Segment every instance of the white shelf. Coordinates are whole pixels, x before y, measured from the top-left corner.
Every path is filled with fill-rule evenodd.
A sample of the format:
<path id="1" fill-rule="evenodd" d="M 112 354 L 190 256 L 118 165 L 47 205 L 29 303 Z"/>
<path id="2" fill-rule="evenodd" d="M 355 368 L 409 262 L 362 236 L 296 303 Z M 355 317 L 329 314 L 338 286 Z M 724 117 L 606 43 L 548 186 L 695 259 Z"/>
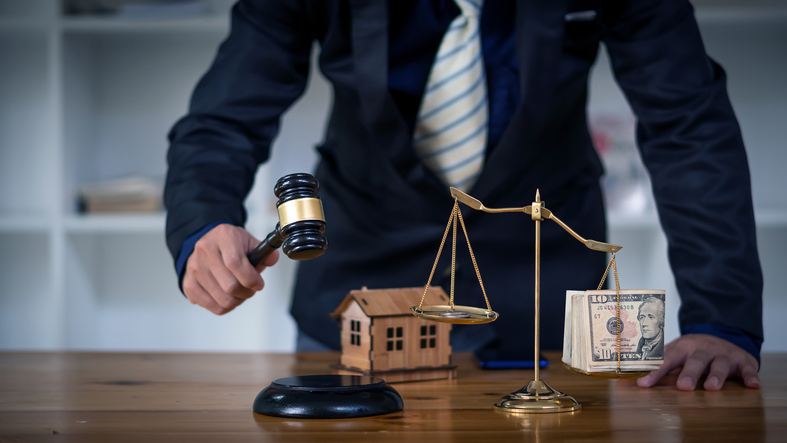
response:
<path id="1" fill-rule="evenodd" d="M 0 17 L 0 33 L 6 33 L 10 32 L 15 33 L 20 33 L 43 32 L 49 30 L 52 25 L 52 21 L 38 18 L 18 17 Z"/>
<path id="2" fill-rule="evenodd" d="M 772 209 L 756 210 L 755 208 L 755 217 L 757 228 L 787 228 L 787 209 Z"/>
<path id="3" fill-rule="evenodd" d="M 165 227 L 165 213 L 156 213 L 154 214 L 100 214 L 78 215 L 68 216 L 65 220 L 65 228 L 67 232 L 72 233 L 92 234 L 123 233 L 150 234 L 163 234 Z"/>
<path id="4" fill-rule="evenodd" d="M 63 30 L 67 33 L 82 34 L 109 34 L 144 33 L 227 33 L 229 29 L 229 21 L 227 17 L 219 16 L 211 16 L 175 19 L 167 18 L 139 18 L 76 16 L 63 18 L 62 23 Z"/>
<path id="5" fill-rule="evenodd" d="M 162 212 L 149 214 L 97 214 L 71 215 L 65 218 L 64 223 L 65 230 L 69 233 L 82 234 L 164 234 L 166 214 Z M 247 228 L 256 230 L 260 232 L 272 230 L 278 221 L 277 214 L 253 214 L 249 219 Z M 10 230 L 20 230 L 25 220 L 21 219 L 17 222 L 10 225 Z M 0 233 L 4 225 L 3 219 L 0 217 Z"/>
<path id="6" fill-rule="evenodd" d="M 33 233 L 48 233 L 52 226 L 48 217 L 44 215 L 30 214 L 14 214 L 12 215 L 0 215 L 0 234 Z"/>
<path id="7" fill-rule="evenodd" d="M 695 7 L 695 15 L 698 21 L 707 22 L 732 23 L 732 22 L 745 23 L 768 21 L 783 21 L 787 20 L 787 3 L 783 0 L 692 0 Z"/>

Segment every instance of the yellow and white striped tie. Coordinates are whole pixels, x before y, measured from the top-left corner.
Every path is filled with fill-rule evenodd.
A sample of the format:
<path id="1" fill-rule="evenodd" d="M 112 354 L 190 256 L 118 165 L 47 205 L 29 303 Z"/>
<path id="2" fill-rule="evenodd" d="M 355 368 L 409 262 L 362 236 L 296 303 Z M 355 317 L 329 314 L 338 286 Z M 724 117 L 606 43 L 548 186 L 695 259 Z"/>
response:
<path id="1" fill-rule="evenodd" d="M 422 161 L 430 168 L 448 185 L 466 191 L 474 184 L 483 167 L 487 137 L 488 115 L 486 85 L 480 39 L 479 19 L 483 0 L 455 0 L 462 13 L 453 20 L 444 36 L 431 69 L 414 130 L 414 146 Z"/>

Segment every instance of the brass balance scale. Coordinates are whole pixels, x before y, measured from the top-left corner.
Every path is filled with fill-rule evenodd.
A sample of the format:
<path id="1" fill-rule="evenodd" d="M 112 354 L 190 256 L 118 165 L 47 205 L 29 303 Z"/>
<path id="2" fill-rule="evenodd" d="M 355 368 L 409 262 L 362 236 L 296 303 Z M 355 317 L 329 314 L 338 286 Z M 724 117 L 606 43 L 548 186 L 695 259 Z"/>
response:
<path id="1" fill-rule="evenodd" d="M 499 316 L 491 308 L 471 245 L 459 206 L 459 201 L 475 210 L 491 213 L 505 213 L 520 212 L 530 215 L 535 224 L 535 289 L 534 294 L 535 362 L 539 362 L 540 348 L 540 223 L 543 219 L 552 220 L 575 238 L 593 250 L 611 254 L 611 259 L 599 285 L 600 289 L 609 272 L 610 268 L 614 269 L 618 307 L 618 318 L 620 314 L 619 294 L 620 290 L 615 259 L 615 254 L 622 246 L 582 238 L 546 208 L 537 190 L 535 200 L 531 205 L 518 208 L 487 208 L 477 199 L 453 187 L 450 190 L 455 202 L 432 269 L 419 306 L 412 307 L 411 311 L 415 316 L 429 320 L 457 324 L 476 324 L 492 322 Z M 579 410 L 582 406 L 572 397 L 553 389 L 540 379 L 539 367 L 537 363 L 534 367 L 534 379 L 521 389 L 503 397 L 493 406 L 497 410 L 510 413 L 540 413 L 569 412 Z M 457 234 L 457 225 L 461 225 L 474 267 L 486 304 L 486 309 L 454 304 L 454 292 Z M 449 305 L 423 305 L 424 300 L 450 230 L 453 231 L 450 298 Z M 642 376 L 646 372 L 621 370 L 619 360 L 616 372 L 598 373 L 588 373 L 566 365 L 569 370 L 586 375 L 605 378 L 633 378 Z M 618 355 L 620 355 L 620 328 L 617 332 L 618 344 Z"/>

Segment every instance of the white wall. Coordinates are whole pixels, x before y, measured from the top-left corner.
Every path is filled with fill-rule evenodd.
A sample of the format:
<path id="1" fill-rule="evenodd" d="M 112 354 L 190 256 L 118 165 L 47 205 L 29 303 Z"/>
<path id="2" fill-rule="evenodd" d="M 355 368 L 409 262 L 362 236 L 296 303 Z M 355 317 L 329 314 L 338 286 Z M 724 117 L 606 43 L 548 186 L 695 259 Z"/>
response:
<path id="1" fill-rule="evenodd" d="M 209 63 L 226 29 L 227 1 L 213 0 L 218 15 L 203 22 L 120 21 L 62 17 L 52 3 L 0 0 L 0 282 L 0 349 L 277 351 L 294 349 L 295 327 L 287 309 L 295 264 L 284 257 L 276 267 L 265 271 L 267 288 L 234 312 L 220 318 L 187 303 L 179 292 L 164 241 L 162 216 L 124 217 L 85 217 L 74 213 L 73 198 L 79 183 L 131 172 L 161 174 L 165 171 L 166 131 L 185 111 L 190 90 Z M 787 181 L 781 171 L 786 163 L 787 79 L 787 8 L 766 0 L 725 2 L 704 0 L 698 14 L 709 53 L 728 70 L 730 95 L 741 123 L 750 158 L 761 255 L 765 276 L 765 350 L 786 351 L 787 339 L 779 331 L 780 320 L 787 315 L 787 304 L 779 289 L 786 286 L 784 251 L 787 241 Z M 313 147 L 321 138 L 331 91 L 315 71 L 305 96 L 285 115 L 271 161 L 261 169 L 248 203 L 250 232 L 262 238 L 274 225 L 272 189 L 276 179 L 286 173 L 311 170 L 317 158 Z M 618 256 L 621 284 L 625 287 L 662 288 L 668 290 L 668 336 L 677 337 L 677 298 L 666 258 L 666 243 L 647 204 L 643 211 L 611 212 L 610 241 L 626 247 Z M 603 52 L 592 75 L 590 108 L 593 116 L 604 114 L 630 119 L 628 107 L 613 81 Z"/>

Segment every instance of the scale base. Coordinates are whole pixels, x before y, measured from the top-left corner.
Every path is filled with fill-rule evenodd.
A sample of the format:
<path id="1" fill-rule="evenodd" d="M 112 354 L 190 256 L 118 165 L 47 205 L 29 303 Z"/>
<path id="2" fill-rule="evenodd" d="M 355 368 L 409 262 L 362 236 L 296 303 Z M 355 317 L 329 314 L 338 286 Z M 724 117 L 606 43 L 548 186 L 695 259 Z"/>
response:
<path id="1" fill-rule="evenodd" d="M 502 398 L 494 405 L 494 409 L 501 412 L 520 414 L 545 413 L 572 412 L 580 409 L 581 405 L 573 398 L 551 388 L 543 380 L 533 380 L 525 388 L 510 394 Z"/>

